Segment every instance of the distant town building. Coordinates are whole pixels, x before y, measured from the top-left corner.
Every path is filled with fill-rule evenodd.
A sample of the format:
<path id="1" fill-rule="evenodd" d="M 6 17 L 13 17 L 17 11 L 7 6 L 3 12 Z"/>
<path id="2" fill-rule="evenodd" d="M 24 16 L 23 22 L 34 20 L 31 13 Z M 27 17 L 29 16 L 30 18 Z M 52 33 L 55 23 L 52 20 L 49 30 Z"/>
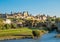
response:
<path id="1" fill-rule="evenodd" d="M 41 21 L 44 21 L 50 18 L 54 18 L 55 20 L 56 16 L 50 17 L 49 15 L 45 16 L 43 13 L 43 15 L 39 15 L 41 14 L 35 16 L 29 15 L 28 11 L 23 11 L 25 12 L 20 13 L 22 12 L 13 13 L 11 12 L 10 14 L 6 13 L 4 14 L 0 14 L 0 18 L 6 18 L 4 19 L 12 18 L 16 18 L 25 19 L 29 19 Z"/>
<path id="2" fill-rule="evenodd" d="M 48 18 L 44 15 L 37 15 L 36 17 L 40 20 L 46 20 Z"/>
<path id="3" fill-rule="evenodd" d="M 26 17 L 28 16 L 28 12 L 24 11 L 23 13 L 25 18 Z"/>
<path id="4" fill-rule="evenodd" d="M 11 20 L 10 19 L 6 19 L 2 22 L 6 24 L 11 24 Z"/>
<path id="5" fill-rule="evenodd" d="M 6 18 L 6 14 L 0 14 L 0 18 Z"/>
<path id="6" fill-rule="evenodd" d="M 21 13 L 17 12 L 19 13 L 14 13 L 11 15 L 12 14 L 7 14 L 7 18 L 21 18 L 22 17 L 22 13 Z"/>
<path id="7" fill-rule="evenodd" d="M 46 20 L 48 18 L 45 16 L 43 16 L 43 20 Z"/>

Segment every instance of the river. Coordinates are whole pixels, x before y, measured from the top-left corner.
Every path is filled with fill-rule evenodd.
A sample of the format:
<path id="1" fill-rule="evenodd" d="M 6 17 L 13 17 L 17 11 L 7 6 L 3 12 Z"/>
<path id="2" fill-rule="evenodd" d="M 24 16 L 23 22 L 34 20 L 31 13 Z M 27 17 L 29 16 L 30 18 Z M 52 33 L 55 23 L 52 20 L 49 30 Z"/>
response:
<path id="1" fill-rule="evenodd" d="M 55 31 L 50 33 L 45 34 L 41 37 L 38 39 L 26 39 L 14 40 L 1 40 L 0 42 L 60 42 L 60 38 L 54 38 L 54 37 L 57 33 Z"/>

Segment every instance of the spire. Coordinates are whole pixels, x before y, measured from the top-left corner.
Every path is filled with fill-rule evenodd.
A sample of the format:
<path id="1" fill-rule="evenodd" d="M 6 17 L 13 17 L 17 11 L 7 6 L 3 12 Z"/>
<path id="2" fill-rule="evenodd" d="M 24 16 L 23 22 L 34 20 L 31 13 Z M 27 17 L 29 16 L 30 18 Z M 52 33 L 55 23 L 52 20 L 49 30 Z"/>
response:
<path id="1" fill-rule="evenodd" d="M 13 14 L 11 10 L 11 16 Z"/>

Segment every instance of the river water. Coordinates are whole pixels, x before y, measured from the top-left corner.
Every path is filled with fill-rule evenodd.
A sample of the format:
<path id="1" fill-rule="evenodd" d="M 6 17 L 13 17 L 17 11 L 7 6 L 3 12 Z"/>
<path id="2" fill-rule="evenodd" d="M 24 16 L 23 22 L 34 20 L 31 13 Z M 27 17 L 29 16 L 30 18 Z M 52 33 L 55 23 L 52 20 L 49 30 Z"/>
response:
<path id="1" fill-rule="evenodd" d="M 50 33 L 45 34 L 41 37 L 38 39 L 26 39 L 14 40 L 1 40 L 0 42 L 60 42 L 60 38 L 54 38 L 54 37 L 57 33 L 55 31 Z"/>

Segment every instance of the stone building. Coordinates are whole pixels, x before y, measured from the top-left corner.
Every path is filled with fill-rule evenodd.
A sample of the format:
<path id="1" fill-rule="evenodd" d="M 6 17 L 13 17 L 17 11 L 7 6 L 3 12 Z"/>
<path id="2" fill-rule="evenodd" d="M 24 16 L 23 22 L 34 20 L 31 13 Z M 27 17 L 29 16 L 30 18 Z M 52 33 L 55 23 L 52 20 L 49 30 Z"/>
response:
<path id="1" fill-rule="evenodd" d="M 21 18 L 22 17 L 22 13 L 21 13 L 17 12 L 19 13 L 7 14 L 7 18 Z"/>
<path id="2" fill-rule="evenodd" d="M 0 18 L 6 18 L 6 14 L 0 14 Z"/>
<path id="3" fill-rule="evenodd" d="M 29 12 L 24 11 L 23 13 L 24 17 L 30 16 L 28 14 L 28 13 Z"/>

